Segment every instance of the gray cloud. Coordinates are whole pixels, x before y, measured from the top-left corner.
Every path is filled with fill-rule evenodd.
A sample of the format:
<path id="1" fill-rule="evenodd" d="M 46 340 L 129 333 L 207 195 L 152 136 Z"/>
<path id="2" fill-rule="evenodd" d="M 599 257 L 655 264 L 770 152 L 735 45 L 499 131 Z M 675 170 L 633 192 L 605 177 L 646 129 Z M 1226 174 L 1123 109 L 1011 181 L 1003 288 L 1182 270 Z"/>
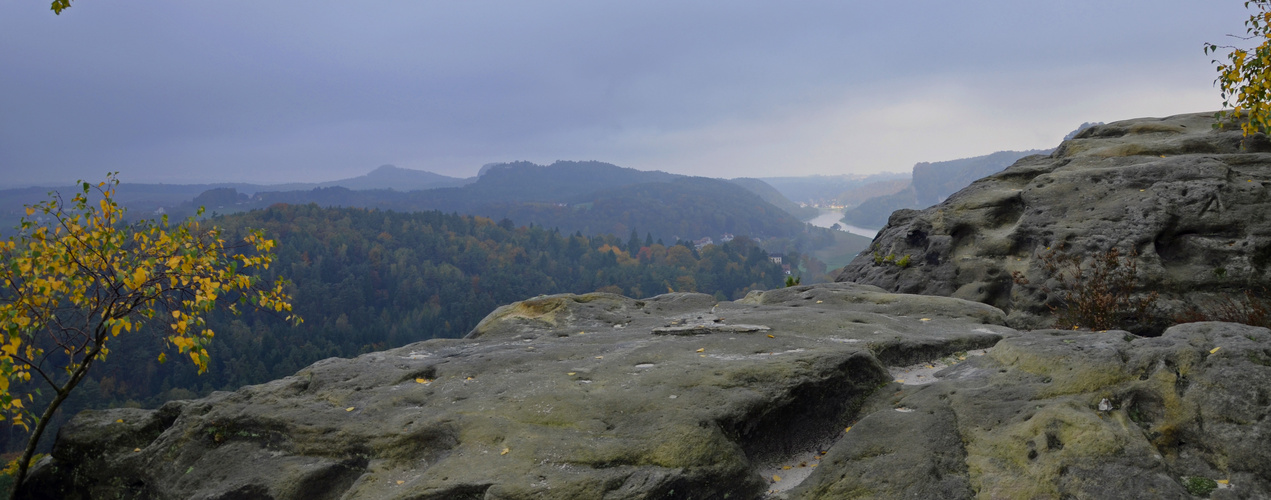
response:
<path id="1" fill-rule="evenodd" d="M 912 163 L 1012 149 L 1048 147 L 1082 121 L 1130 118 L 1116 113 L 1160 115 L 1218 108 L 1211 67 L 1199 46 L 1241 29 L 1241 6 L 1189 1 L 917 2 L 739 2 L 389 1 L 375 3 L 275 1 L 147 2 L 78 2 L 61 16 L 53 16 L 42 1 L 0 3 L 0 164 L 10 184 L 99 178 L 105 170 L 121 170 L 126 181 L 313 181 L 358 175 L 384 162 L 464 177 L 491 160 L 597 159 L 634 167 L 715 176 L 860 172 L 907 169 Z"/>

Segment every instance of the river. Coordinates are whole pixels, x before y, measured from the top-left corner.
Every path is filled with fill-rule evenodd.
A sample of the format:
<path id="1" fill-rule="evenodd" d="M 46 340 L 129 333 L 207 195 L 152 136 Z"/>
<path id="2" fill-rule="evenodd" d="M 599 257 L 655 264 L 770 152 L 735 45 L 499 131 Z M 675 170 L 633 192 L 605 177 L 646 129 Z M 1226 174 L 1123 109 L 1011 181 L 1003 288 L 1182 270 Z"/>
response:
<path id="1" fill-rule="evenodd" d="M 836 223 L 840 224 L 841 230 L 873 239 L 878 232 L 878 229 L 870 229 L 858 227 L 841 222 L 842 212 L 838 210 L 828 209 L 821 209 L 821 214 L 807 222 L 815 226 L 829 228 Z"/>

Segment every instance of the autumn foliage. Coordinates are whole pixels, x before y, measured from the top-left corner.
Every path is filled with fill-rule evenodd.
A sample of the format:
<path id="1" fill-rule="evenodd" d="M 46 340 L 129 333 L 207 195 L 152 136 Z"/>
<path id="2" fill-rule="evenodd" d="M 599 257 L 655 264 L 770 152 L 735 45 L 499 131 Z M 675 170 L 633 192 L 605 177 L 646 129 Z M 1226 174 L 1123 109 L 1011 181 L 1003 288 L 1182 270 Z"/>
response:
<path id="1" fill-rule="evenodd" d="M 166 219 L 124 224 L 122 208 L 112 199 L 118 182 L 113 175 L 95 187 L 85 182 L 69 202 L 54 193 L 49 200 L 28 207 L 17 234 L 0 243 L 0 389 L 0 409 L 13 425 L 34 431 L 17 474 L 19 483 L 46 423 L 95 362 L 107 358 L 110 338 L 139 330 L 147 322 L 164 330 L 163 342 L 204 372 L 208 365 L 207 347 L 214 334 L 204 319 L 222 298 L 233 297 L 242 303 L 283 314 L 295 322 L 282 279 L 265 286 L 249 274 L 255 268 L 267 269 L 272 261 L 274 243 L 258 231 L 249 232 L 241 243 L 227 244 L 216 227 L 208 227 L 193 219 L 171 226 Z M 29 406 L 40 386 L 54 390 L 53 400 L 38 418 Z"/>
<path id="2" fill-rule="evenodd" d="M 1256 10 L 1245 23 L 1247 36 L 1234 36 L 1238 39 L 1258 43 L 1257 47 L 1247 48 L 1206 43 L 1204 49 L 1206 54 L 1216 54 L 1225 49 L 1230 50 L 1225 59 L 1213 60 L 1219 75 L 1214 82 L 1221 90 L 1224 110 L 1230 108 L 1232 112 L 1223 111 L 1220 115 L 1241 121 L 1241 127 L 1245 136 L 1267 131 L 1271 124 L 1271 0 L 1251 0 L 1244 2 L 1246 8 L 1253 6 Z"/>

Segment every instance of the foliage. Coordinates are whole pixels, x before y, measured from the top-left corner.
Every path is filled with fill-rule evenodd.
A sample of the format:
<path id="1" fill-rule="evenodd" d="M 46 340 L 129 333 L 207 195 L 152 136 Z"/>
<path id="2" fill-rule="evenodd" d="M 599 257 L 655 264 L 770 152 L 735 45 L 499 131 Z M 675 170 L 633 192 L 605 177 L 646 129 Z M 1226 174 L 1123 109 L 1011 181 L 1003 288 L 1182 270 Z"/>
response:
<path id="1" fill-rule="evenodd" d="M 278 240 L 273 263 L 260 276 L 267 281 L 284 274 L 295 284 L 289 289 L 296 313 L 306 321 L 294 327 L 275 315 L 247 309 L 240 315 L 214 310 L 207 318 L 207 327 L 217 332 L 207 347 L 209 359 L 206 375 L 187 363 L 157 363 L 156 345 L 143 335 L 121 335 L 111 347 L 112 362 L 96 366 L 50 426 L 84 409 L 126 406 L 155 407 L 168 400 L 190 398 L 284 377 L 314 362 L 331 357 L 350 357 L 432 338 L 459 338 L 497 306 L 543 294 L 604 290 L 642 298 L 672 291 L 696 291 L 736 300 L 751 290 L 780 288 L 785 275 L 752 240 L 740 236 L 730 242 L 696 250 L 687 245 L 662 245 L 646 234 L 632 245 L 631 233 L 587 237 L 538 226 L 514 227 L 511 222 L 436 212 L 403 213 L 349 208 L 322 208 L 315 205 L 280 205 L 266 209 L 211 218 L 228 241 L 249 235 L 247 228 L 260 228 Z M 6 433 L 0 431 L 0 446 L 11 450 L 15 443 L 5 443 Z"/>
<path id="2" fill-rule="evenodd" d="M 785 287 L 793 287 L 801 284 L 801 277 L 787 276 L 785 280 Z"/>
<path id="3" fill-rule="evenodd" d="M 51 10 L 54 10 L 55 15 L 59 15 L 62 11 L 71 7 L 71 0 L 53 0 L 51 3 Z"/>
<path id="4" fill-rule="evenodd" d="M 29 430 L 36 423 L 16 476 L 19 484 L 48 420 L 96 362 L 111 353 L 107 342 L 123 333 L 130 333 L 148 323 L 166 326 L 164 344 L 191 359 L 201 374 L 209 368 L 208 345 L 215 334 L 205 321 L 220 297 L 237 296 L 241 302 L 281 313 L 292 309 L 281 279 L 267 289 L 258 288 L 260 280 L 241 273 L 253 268 L 268 269 L 274 242 L 264 238 L 261 231 L 247 231 L 242 247 L 228 246 L 217 228 L 204 226 L 192 219 L 172 227 L 163 222 L 143 221 L 127 227 L 121 223 L 124 211 L 112 198 L 118 183 L 113 174 L 94 188 L 85 182 L 69 202 L 53 192 L 49 200 L 27 207 L 27 217 L 39 214 L 35 220 L 23 219 L 16 235 L 0 243 L 0 407 L 15 426 Z M 53 389 L 53 398 L 38 419 L 29 409 L 39 385 Z M 157 359 L 163 362 L 167 353 L 159 352 Z"/>
<path id="5" fill-rule="evenodd" d="M 1060 328 L 1103 330 L 1119 329 L 1142 330 L 1151 322 L 1151 309 L 1159 294 L 1154 292 L 1143 297 L 1134 297 L 1138 287 L 1136 253 L 1132 252 L 1123 258 L 1118 249 L 1114 248 L 1104 253 L 1095 255 L 1087 266 L 1082 255 L 1065 253 L 1057 249 L 1038 255 L 1049 278 L 1059 284 L 1054 288 L 1044 284 L 1040 290 L 1058 298 L 1058 303 L 1047 304 L 1056 316 L 1055 327 Z M 1011 273 L 1015 283 L 1025 285 L 1030 283 L 1019 271 Z"/>
<path id="6" fill-rule="evenodd" d="M 1195 305 L 1188 311 L 1175 318 L 1178 323 L 1213 321 L 1229 322 L 1271 328 L 1271 300 L 1266 299 L 1266 289 L 1260 297 L 1251 290 L 1245 290 L 1242 298 L 1233 298 L 1229 296 L 1223 296 L 1208 304 L 1199 306 Z"/>
<path id="7" fill-rule="evenodd" d="M 1242 118 L 1241 128 L 1245 136 L 1267 131 L 1271 123 L 1271 0 L 1251 0 L 1244 2 L 1246 8 L 1253 6 L 1256 10 L 1245 23 L 1247 36 L 1232 36 L 1238 39 L 1260 43 L 1253 49 L 1207 43 L 1203 47 L 1206 54 L 1217 54 L 1223 49 L 1230 49 L 1225 59 L 1213 59 L 1218 75 L 1214 83 L 1220 88 L 1224 110 L 1231 107 L 1231 112 L 1219 112 L 1219 118 L 1229 117 L 1234 120 Z"/>
<path id="8" fill-rule="evenodd" d="M 906 254 L 898 259 L 894 253 L 889 254 L 885 257 L 877 250 L 873 252 L 873 258 L 875 265 L 891 264 L 903 269 L 908 267 L 912 262 L 912 257 L 910 254 Z"/>
<path id="9" fill-rule="evenodd" d="M 1211 492 L 1217 488 L 1217 482 L 1209 478 L 1193 476 L 1184 479 L 1184 484 L 1185 488 L 1189 494 L 1197 496 L 1207 497 Z"/>

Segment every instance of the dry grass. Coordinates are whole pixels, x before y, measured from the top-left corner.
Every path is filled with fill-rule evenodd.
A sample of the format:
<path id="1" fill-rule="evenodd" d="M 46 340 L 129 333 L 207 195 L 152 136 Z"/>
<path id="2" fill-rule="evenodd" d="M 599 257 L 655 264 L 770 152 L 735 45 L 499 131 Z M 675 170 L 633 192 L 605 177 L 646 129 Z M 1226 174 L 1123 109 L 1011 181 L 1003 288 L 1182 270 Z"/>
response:
<path id="1" fill-rule="evenodd" d="M 1055 327 L 1062 328 L 1101 330 L 1121 329 L 1142 330 L 1150 324 L 1153 305 L 1159 295 L 1155 292 L 1137 298 L 1134 293 L 1138 290 L 1136 252 L 1123 256 L 1114 248 L 1104 253 L 1095 255 L 1088 264 L 1082 255 L 1065 253 L 1057 249 L 1038 255 L 1047 274 L 1060 284 L 1054 289 L 1043 285 L 1042 290 L 1058 299 L 1056 303 L 1047 304 L 1056 317 Z M 1016 271 L 1012 276 L 1017 284 L 1028 284 L 1028 280 Z"/>
<path id="2" fill-rule="evenodd" d="M 1267 292 L 1264 288 L 1261 295 L 1257 295 L 1251 290 L 1245 290 L 1243 297 L 1235 298 L 1229 295 L 1221 297 L 1201 306 L 1193 306 L 1192 309 L 1174 318 L 1176 323 L 1183 323 L 1207 321 L 1216 321 L 1229 322 L 1271 328 L 1271 301 L 1266 298 Z"/>

